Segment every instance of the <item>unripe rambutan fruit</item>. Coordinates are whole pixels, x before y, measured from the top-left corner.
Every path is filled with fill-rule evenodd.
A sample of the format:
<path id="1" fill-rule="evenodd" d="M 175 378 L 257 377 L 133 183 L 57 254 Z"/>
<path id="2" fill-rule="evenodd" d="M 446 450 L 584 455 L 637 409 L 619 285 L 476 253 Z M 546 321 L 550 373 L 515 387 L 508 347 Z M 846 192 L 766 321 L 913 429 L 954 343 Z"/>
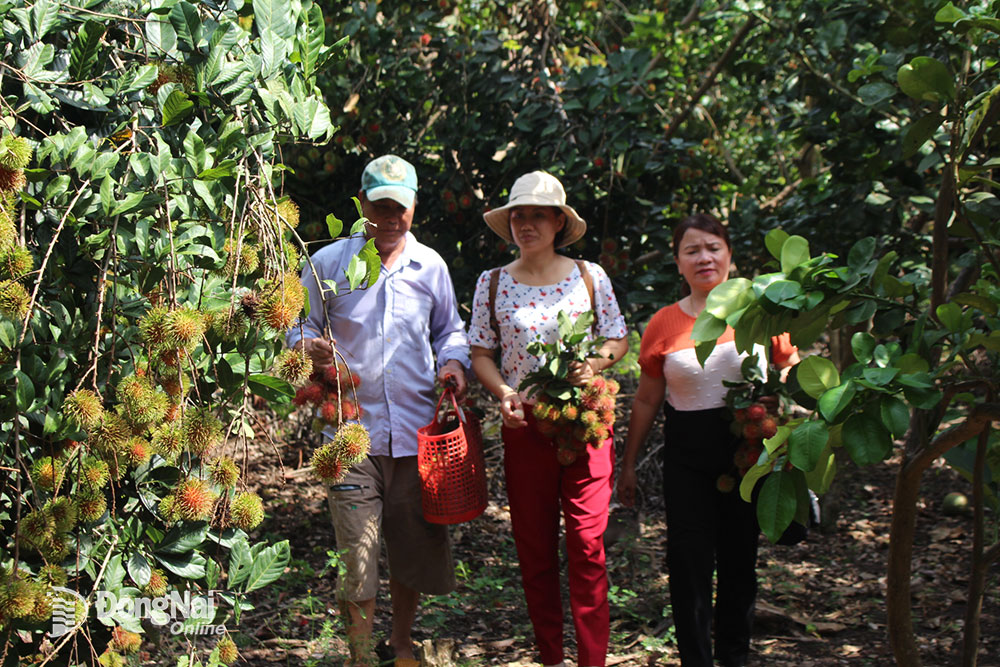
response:
<path id="1" fill-rule="evenodd" d="M 352 465 L 361 461 L 366 457 L 370 449 L 370 437 L 366 428 L 359 423 L 353 422 L 345 424 L 339 428 L 332 442 L 339 455 L 340 460 L 347 465 Z"/>
<path id="2" fill-rule="evenodd" d="M 18 230 L 10 215 L 9 210 L 0 203 L 0 248 L 7 249 L 17 246 L 18 242 Z M 0 192 L 0 200 L 5 200 L 8 193 Z"/>
<path id="3" fill-rule="evenodd" d="M 223 433 L 223 426 L 220 420 L 216 418 L 208 408 L 198 407 L 187 410 L 182 421 L 183 436 L 186 441 L 188 450 L 196 455 L 201 456 L 221 440 Z"/>
<path id="4" fill-rule="evenodd" d="M 165 596 L 167 592 L 168 584 L 165 574 L 162 570 L 156 569 L 152 569 L 148 583 L 144 586 L 140 586 L 140 591 L 144 596 L 152 598 L 160 598 Z"/>
<path id="5" fill-rule="evenodd" d="M 32 271 L 34 267 L 34 257 L 28 250 L 16 244 L 13 244 L 0 252 L 0 278 L 6 278 L 15 280 L 20 278 Z"/>
<path id="6" fill-rule="evenodd" d="M 257 314 L 257 319 L 262 325 L 266 325 L 275 331 L 283 332 L 290 328 L 300 313 L 304 304 L 304 291 L 299 277 L 296 273 L 288 272 L 269 281 L 263 290 L 263 294 Z"/>
<path id="7" fill-rule="evenodd" d="M 566 421 L 571 422 L 576 421 L 579 415 L 579 408 L 575 405 L 571 403 L 568 403 L 563 406 L 561 413 L 561 418 Z"/>
<path id="8" fill-rule="evenodd" d="M 173 495 L 168 495 L 162 498 L 161 498 L 158 504 L 158 510 L 160 515 L 167 524 L 171 524 L 181 520 L 176 508 L 176 501 Z"/>
<path id="9" fill-rule="evenodd" d="M 87 456 L 81 461 L 79 473 L 79 480 L 88 490 L 96 492 L 104 487 L 109 480 L 109 466 L 105 461 L 91 456 Z"/>
<path id="10" fill-rule="evenodd" d="M 235 462 L 229 456 L 222 456 L 211 462 L 209 466 L 209 478 L 217 486 L 227 489 L 233 488 L 236 484 L 239 478 L 239 469 Z"/>
<path id="11" fill-rule="evenodd" d="M 230 506 L 230 516 L 232 524 L 238 528 L 249 531 L 258 526 L 264 518 L 264 512 L 261 498 L 256 493 L 244 492 L 236 495 Z"/>
<path id="12" fill-rule="evenodd" d="M 171 423 L 175 422 L 179 419 L 181 415 L 180 410 L 180 404 L 176 402 L 171 402 L 169 406 L 166 414 L 164 418 L 165 423 Z"/>
<path id="13" fill-rule="evenodd" d="M 205 520 L 211 517 L 212 512 L 216 499 L 216 495 L 205 480 L 194 478 L 188 478 L 180 483 L 174 490 L 172 494 L 174 501 L 174 509 L 180 519 L 192 521 Z"/>
<path id="14" fill-rule="evenodd" d="M 128 440 L 124 449 L 123 455 L 123 459 L 126 464 L 131 467 L 137 467 L 147 462 L 151 456 L 151 444 L 143 438 L 135 436 Z"/>
<path id="15" fill-rule="evenodd" d="M 227 260 L 220 273 L 231 279 L 238 270 L 239 275 L 249 275 L 258 269 L 260 264 L 258 248 L 244 239 L 240 244 L 234 238 L 225 242 L 223 250 L 227 253 Z M 240 253 L 236 252 L 238 247 Z"/>
<path id="16" fill-rule="evenodd" d="M 323 395 L 323 387 L 316 383 L 311 383 L 297 390 L 296 394 L 292 402 L 296 405 L 300 407 L 307 404 L 315 405 L 322 401 Z"/>
<path id="17" fill-rule="evenodd" d="M 220 662 L 226 665 L 230 665 L 239 658 L 239 654 L 236 645 L 228 635 L 224 635 L 217 643 L 216 647 L 218 652 L 217 655 Z"/>
<path id="18" fill-rule="evenodd" d="M 326 443 L 317 449 L 314 453 L 311 460 L 311 465 L 314 473 L 321 481 L 332 483 L 337 483 L 343 478 L 346 472 L 346 468 L 341 462 L 339 456 L 339 452 L 332 441 Z"/>
<path id="19" fill-rule="evenodd" d="M 279 225 L 279 231 L 283 231 L 282 225 L 286 225 L 292 229 L 297 228 L 300 219 L 299 208 L 293 200 L 289 198 L 278 202 L 275 208 L 274 222 Z"/>
<path id="20" fill-rule="evenodd" d="M 168 345 L 175 348 L 190 350 L 201 340 L 205 330 L 205 321 L 201 312 L 188 306 L 169 311 L 165 319 L 165 326 L 168 338 Z"/>
<path id="21" fill-rule="evenodd" d="M 138 320 L 138 325 L 141 337 L 146 346 L 152 349 L 158 349 L 168 344 L 169 340 L 169 336 L 166 322 L 168 311 L 165 307 L 159 306 L 155 306 L 148 311 Z"/>
<path id="22" fill-rule="evenodd" d="M 545 419 L 550 422 L 555 423 L 560 421 L 562 417 L 562 411 L 560 407 L 555 405 L 550 405 L 548 414 Z"/>
<path id="23" fill-rule="evenodd" d="M 147 376 L 133 375 L 122 379 L 116 389 L 116 396 L 119 402 L 116 411 L 136 430 L 141 431 L 147 429 L 148 425 L 162 421 L 169 405 L 168 397 L 164 393 L 156 391 L 151 380 Z"/>
<path id="24" fill-rule="evenodd" d="M 120 415 L 112 412 L 105 412 L 96 427 L 89 431 L 87 442 L 88 449 L 104 460 L 113 460 L 118 454 L 124 454 L 124 447 L 133 434 L 131 428 Z"/>
<path id="25" fill-rule="evenodd" d="M 586 426 L 592 426 L 597 424 L 600 419 L 600 415 L 596 412 L 592 410 L 585 410 L 580 413 L 579 421 Z"/>
<path id="26" fill-rule="evenodd" d="M 762 438 L 771 438 L 777 433 L 778 427 L 776 420 L 771 417 L 766 417 L 761 420 L 759 425 Z"/>
<path id="27" fill-rule="evenodd" d="M 48 594 L 47 586 L 43 585 L 39 585 L 36 589 L 34 602 L 35 602 L 33 610 L 29 615 L 30 620 L 36 623 L 41 623 L 51 619 L 53 611 L 53 603 L 52 599 Z"/>
<path id="28" fill-rule="evenodd" d="M 30 162 L 34 150 L 28 140 L 23 137 L 7 134 L 0 141 L 0 167 L 11 170 L 17 170 L 24 169 Z"/>
<path id="29" fill-rule="evenodd" d="M 111 639 L 109 646 L 114 650 L 126 654 L 138 652 L 142 641 L 141 635 L 126 630 L 119 626 L 112 628 Z"/>
<path id="30" fill-rule="evenodd" d="M 107 504 L 106 499 L 102 493 L 85 490 L 80 491 L 76 497 L 76 504 L 80 521 L 86 523 L 92 523 L 97 521 L 104 515 L 107 510 Z"/>
<path id="31" fill-rule="evenodd" d="M 580 404 L 581 409 L 594 411 L 599 410 L 600 404 L 600 397 L 597 395 L 588 393 L 585 391 L 581 397 Z"/>
<path id="32" fill-rule="evenodd" d="M 41 567 L 36 578 L 40 582 L 49 586 L 64 587 L 68 581 L 68 576 L 66 570 L 60 566 L 51 564 L 46 564 Z"/>
<path id="33" fill-rule="evenodd" d="M 602 410 L 599 414 L 599 422 L 607 426 L 610 426 L 614 424 L 616 420 L 616 416 L 614 410 Z"/>
<path id="34" fill-rule="evenodd" d="M 274 372 L 279 377 L 294 385 L 298 385 L 306 381 L 312 372 L 313 366 L 312 359 L 303 349 L 285 349 L 274 361 Z"/>
<path id="35" fill-rule="evenodd" d="M 20 525 L 20 534 L 22 538 L 32 545 L 36 546 L 42 544 L 56 533 L 56 523 L 55 518 L 51 512 L 45 509 L 40 510 L 35 510 L 22 517 Z"/>
<path id="36" fill-rule="evenodd" d="M 24 175 L 23 170 L 19 169 L 12 170 L 0 166 L 0 190 L 7 192 L 18 192 L 24 189 L 26 183 L 26 179 Z"/>
<path id="37" fill-rule="evenodd" d="M 21 618 L 29 616 L 35 608 L 36 589 L 30 581 L 20 578 L 15 575 L 0 584 L 0 614 L 12 618 Z"/>
<path id="38" fill-rule="evenodd" d="M 762 404 L 756 403 L 747 408 L 747 416 L 749 421 L 760 422 L 767 414 L 767 408 Z"/>
<path id="39" fill-rule="evenodd" d="M 242 309 L 234 309 L 231 313 L 229 309 L 223 309 L 215 312 L 212 321 L 212 330 L 217 336 L 223 340 L 232 342 L 244 336 L 247 332 L 249 328 L 249 322 L 246 315 Z"/>
<path id="40" fill-rule="evenodd" d="M 186 444 L 183 431 L 180 424 L 175 421 L 162 424 L 153 429 L 151 443 L 153 450 L 168 461 L 173 462 L 183 452 Z"/>
<path id="41" fill-rule="evenodd" d="M 65 534 L 57 534 L 38 547 L 38 552 L 46 562 L 55 563 L 59 563 L 66 559 L 70 552 L 70 544 Z"/>
<path id="42" fill-rule="evenodd" d="M 605 378 L 605 390 L 608 394 L 615 395 L 620 391 L 620 386 L 618 382 L 613 378 Z"/>
<path id="43" fill-rule="evenodd" d="M 52 492 L 62 483 L 64 468 L 62 459 L 46 456 L 35 460 L 32 466 L 31 474 L 32 480 L 36 487 Z"/>
<path id="44" fill-rule="evenodd" d="M 348 421 L 357 420 L 361 415 L 361 409 L 355 402 L 349 399 L 344 399 L 340 404 L 341 413 L 344 420 Z"/>
<path id="45" fill-rule="evenodd" d="M 289 269 L 294 271 L 298 269 L 302 261 L 299 251 L 295 244 L 287 240 L 283 239 L 281 245 L 286 264 Z"/>
<path id="46" fill-rule="evenodd" d="M 109 647 L 98 657 L 98 664 L 102 667 L 125 667 L 125 658 Z"/>
<path id="47" fill-rule="evenodd" d="M 542 420 L 547 418 L 549 407 L 548 405 L 544 403 L 538 402 L 533 406 L 532 411 L 533 416 L 538 420 Z"/>
<path id="48" fill-rule="evenodd" d="M 570 448 L 559 448 L 557 452 L 557 460 L 561 466 L 568 466 L 574 463 L 578 457 L 578 452 Z"/>
<path id="49" fill-rule="evenodd" d="M 332 425 L 338 423 L 339 417 L 339 405 L 333 401 L 325 401 L 320 407 L 320 418 L 328 424 Z"/>
<path id="50" fill-rule="evenodd" d="M 600 398 L 598 402 L 598 410 L 602 412 L 613 411 L 615 407 L 615 400 L 614 396 L 607 394 L 603 394 Z"/>
<path id="51" fill-rule="evenodd" d="M 86 389 L 79 389 L 72 392 L 65 398 L 62 408 L 63 415 L 72 422 L 85 430 L 89 431 L 97 426 L 104 414 L 103 404 L 99 396 L 93 391 Z"/>
<path id="52" fill-rule="evenodd" d="M 19 282 L 10 280 L 0 282 L 0 313 L 12 320 L 19 321 L 23 321 L 27 315 L 30 304 L 30 296 L 25 288 Z"/>
<path id="53" fill-rule="evenodd" d="M 596 447 L 601 446 L 610 436 L 610 431 L 604 424 L 598 424 L 595 428 L 595 438 L 593 442 Z"/>

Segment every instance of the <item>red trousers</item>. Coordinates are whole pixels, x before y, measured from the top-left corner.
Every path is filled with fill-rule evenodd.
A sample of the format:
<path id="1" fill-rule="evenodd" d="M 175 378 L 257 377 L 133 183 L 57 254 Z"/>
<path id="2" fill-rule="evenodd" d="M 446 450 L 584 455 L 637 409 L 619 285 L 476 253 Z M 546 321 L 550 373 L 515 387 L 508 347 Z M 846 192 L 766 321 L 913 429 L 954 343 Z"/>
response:
<path id="1" fill-rule="evenodd" d="M 560 591 L 559 534 L 560 508 L 565 519 L 570 601 L 576 631 L 579 666 L 604 667 L 609 636 L 608 584 L 603 538 L 607 526 L 614 464 L 614 447 L 610 437 L 600 449 L 589 447 L 570 466 L 561 466 L 556 457 L 557 449 L 552 440 L 539 433 L 529 411 L 527 427 L 501 431 L 505 447 L 505 471 L 513 532 L 527 605 L 542 663 L 550 666 L 563 660 L 563 611 Z"/>

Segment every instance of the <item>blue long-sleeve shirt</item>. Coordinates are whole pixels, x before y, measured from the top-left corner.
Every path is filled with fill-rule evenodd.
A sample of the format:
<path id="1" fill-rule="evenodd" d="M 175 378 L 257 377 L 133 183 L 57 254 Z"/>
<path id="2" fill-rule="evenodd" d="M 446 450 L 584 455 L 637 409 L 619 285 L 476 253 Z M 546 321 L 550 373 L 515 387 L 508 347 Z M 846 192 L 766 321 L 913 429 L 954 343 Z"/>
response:
<path id="1" fill-rule="evenodd" d="M 321 282 L 331 280 L 337 284 L 337 297 L 327 291 L 327 308 L 336 345 L 352 370 L 361 380 L 357 393 L 362 412 L 361 421 L 371 434 L 371 455 L 411 456 L 417 454 L 417 429 L 433 420 L 436 401 L 434 388 L 437 371 L 448 360 L 456 360 L 466 368 L 470 366 L 468 338 L 458 311 L 454 288 L 446 265 L 438 253 L 417 241 L 411 233 L 407 233 L 404 250 L 391 269 L 382 266 L 377 282 L 369 288 L 351 292 L 344 272 L 353 256 L 364 246 L 365 239 L 359 236 L 336 242 L 318 251 L 311 259 Z M 308 263 L 302 272 L 302 281 L 309 291 L 310 313 L 285 335 L 289 348 L 302 338 L 321 337 L 325 326 L 321 293 Z"/>

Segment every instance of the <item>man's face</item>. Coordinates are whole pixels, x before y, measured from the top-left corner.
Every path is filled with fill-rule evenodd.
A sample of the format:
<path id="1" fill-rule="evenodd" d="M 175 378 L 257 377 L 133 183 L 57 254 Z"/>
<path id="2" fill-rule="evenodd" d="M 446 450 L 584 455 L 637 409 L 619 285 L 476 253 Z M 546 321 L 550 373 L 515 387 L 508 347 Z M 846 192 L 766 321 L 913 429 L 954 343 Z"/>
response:
<path id="1" fill-rule="evenodd" d="M 362 214 L 370 221 L 366 226 L 366 238 L 374 238 L 376 247 L 382 254 L 393 251 L 404 239 L 406 233 L 410 230 L 414 214 L 414 207 L 406 208 L 395 200 L 388 198 L 371 201 L 361 192 Z"/>

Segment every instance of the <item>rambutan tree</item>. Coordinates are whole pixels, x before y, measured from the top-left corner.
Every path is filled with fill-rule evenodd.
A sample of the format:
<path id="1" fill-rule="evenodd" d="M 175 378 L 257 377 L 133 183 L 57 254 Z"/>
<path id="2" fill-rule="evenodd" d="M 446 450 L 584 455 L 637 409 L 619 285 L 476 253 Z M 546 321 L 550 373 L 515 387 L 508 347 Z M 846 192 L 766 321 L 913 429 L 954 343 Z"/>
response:
<path id="1" fill-rule="evenodd" d="M 184 619 L 184 630 L 239 621 L 247 594 L 281 577 L 290 556 L 288 542 L 256 543 L 248 534 L 264 519 L 264 504 L 244 483 L 249 441 L 266 436 L 256 420 L 254 402 L 288 403 L 311 369 L 307 356 L 282 349 L 282 336 L 307 303 L 299 277 L 305 251 L 297 237 L 298 206 L 281 191 L 286 171 L 279 145 L 295 141 L 326 143 L 336 131 L 314 75 L 337 52 L 319 7 L 309 0 L 193 0 L 105 1 L 10 0 L 0 3 L 0 51 L 0 441 L 0 635 L 4 640 L 1 664 L 123 664 L 152 622 L 116 608 L 101 616 L 93 603 L 100 592 L 117 598 L 162 597 L 177 592 L 213 596 L 215 615 Z M 364 283 L 378 266 L 377 254 L 367 245 L 348 275 L 352 288 Z M 236 658 L 236 645 L 225 635 L 214 657 L 228 663 Z M 342 224 L 332 215 L 326 222 L 330 237 L 341 235 Z"/>

